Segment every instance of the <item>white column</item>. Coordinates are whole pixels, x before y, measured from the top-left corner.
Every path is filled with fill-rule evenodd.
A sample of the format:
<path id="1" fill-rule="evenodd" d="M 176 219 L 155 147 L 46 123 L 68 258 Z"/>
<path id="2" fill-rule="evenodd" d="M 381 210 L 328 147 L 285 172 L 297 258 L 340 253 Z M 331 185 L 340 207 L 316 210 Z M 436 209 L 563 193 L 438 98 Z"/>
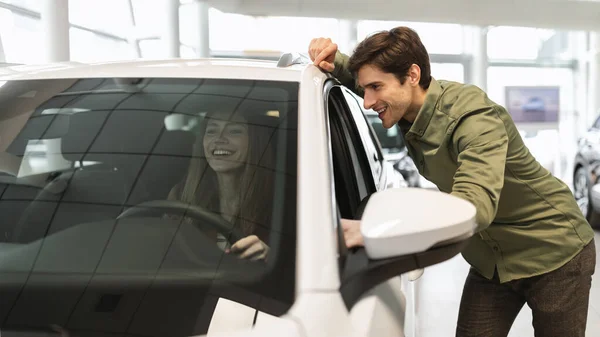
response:
<path id="1" fill-rule="evenodd" d="M 179 19 L 179 12 L 180 0 L 163 0 L 165 9 L 163 33 L 162 40 L 163 38 L 164 45 L 166 52 L 166 57 L 171 58 L 176 58 L 180 57 L 180 42 Z"/>
<path id="2" fill-rule="evenodd" d="M 197 52 L 197 56 L 200 58 L 205 58 L 210 57 L 210 47 L 209 40 L 210 42 L 209 27 L 209 6 L 206 2 L 201 0 L 197 0 L 196 3 L 197 18 L 196 22 L 197 24 L 196 30 L 197 34 L 197 44 L 196 48 Z"/>
<path id="3" fill-rule="evenodd" d="M 44 62 L 61 62 L 70 60 L 69 13 L 68 0 L 42 0 L 41 15 L 41 29 L 43 36 L 43 54 Z"/>
<path id="4" fill-rule="evenodd" d="M 592 32 L 590 41 L 589 64 L 588 70 L 589 72 L 589 78 L 587 94 L 588 104 L 588 121 L 587 125 L 589 126 L 592 122 L 600 113 L 600 32 Z"/>
<path id="5" fill-rule="evenodd" d="M 471 68 L 470 70 L 471 78 L 466 80 L 485 91 L 487 90 L 487 71 L 488 65 L 487 42 L 487 27 L 472 27 L 473 34 L 472 59 Z"/>

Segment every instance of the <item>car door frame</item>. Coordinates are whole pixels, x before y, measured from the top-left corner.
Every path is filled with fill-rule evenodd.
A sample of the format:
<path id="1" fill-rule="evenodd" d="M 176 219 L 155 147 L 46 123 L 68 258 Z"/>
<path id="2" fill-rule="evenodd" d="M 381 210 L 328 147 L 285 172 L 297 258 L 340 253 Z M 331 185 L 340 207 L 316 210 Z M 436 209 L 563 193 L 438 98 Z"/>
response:
<path id="1" fill-rule="evenodd" d="M 336 173 L 342 174 L 345 179 L 348 175 L 355 174 L 354 181 L 349 181 L 357 190 L 352 191 L 344 190 L 341 194 L 350 198 L 346 202 L 351 205 L 356 205 L 356 209 L 350 212 L 353 218 L 360 218 L 360 208 L 364 206 L 370 195 L 378 190 L 388 188 L 385 183 L 384 164 L 378 175 L 379 181 L 375 181 L 376 177 L 371 170 L 371 165 L 367 164 L 369 154 L 366 149 L 365 138 L 365 133 L 360 133 L 356 125 L 356 118 L 368 124 L 361 110 L 360 114 L 353 113 L 344 94 L 345 88 L 338 85 L 331 84 L 326 87 L 325 95 L 330 137 L 330 147 L 332 162 L 332 170 L 336 204 L 344 202 L 343 198 L 337 198 L 340 194 Z M 400 277 L 393 277 L 375 286 L 358 298 L 351 297 L 346 304 L 356 328 L 365 336 L 404 336 L 405 324 L 406 300 L 403 293 Z M 340 277 L 342 277 L 348 256 L 354 253 L 346 251 L 345 244 L 339 245 Z M 340 227 L 338 224 L 338 242 L 344 242 Z M 341 133 L 345 137 L 339 145 L 335 143 L 340 140 Z M 338 211 L 338 223 L 342 215 L 349 215 Z M 336 157 L 339 161 L 340 156 L 344 158 L 343 163 L 335 162 Z M 362 182 L 365 190 L 361 191 L 359 186 Z M 383 156 L 380 151 L 380 157 L 374 158 L 383 160 Z M 375 144 L 375 149 L 379 149 L 381 145 Z M 363 258 L 359 254 L 357 258 Z"/>
<path id="2" fill-rule="evenodd" d="M 390 161 L 386 160 L 383 149 L 374 129 L 368 119 L 364 106 L 363 99 L 344 86 L 343 92 L 353 117 L 355 123 L 357 127 L 357 131 L 359 132 L 369 161 L 372 157 L 376 164 L 372 162 L 371 166 L 379 166 L 380 170 L 379 175 L 373 175 L 378 184 L 377 190 L 383 190 L 387 188 L 392 188 L 405 186 L 406 182 L 402 174 L 395 169 Z"/>

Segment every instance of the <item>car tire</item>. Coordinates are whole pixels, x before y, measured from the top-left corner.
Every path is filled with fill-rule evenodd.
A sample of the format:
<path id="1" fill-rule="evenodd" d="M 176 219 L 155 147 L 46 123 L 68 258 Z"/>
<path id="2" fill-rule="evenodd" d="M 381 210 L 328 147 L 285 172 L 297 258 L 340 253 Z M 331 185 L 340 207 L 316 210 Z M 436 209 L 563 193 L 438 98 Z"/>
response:
<path id="1" fill-rule="evenodd" d="M 592 227 L 596 228 L 600 228 L 600 216 L 594 209 L 591 196 L 591 185 L 590 178 L 584 167 L 580 166 L 575 171 L 573 183 L 573 191 L 575 199 L 581 211 Z"/>

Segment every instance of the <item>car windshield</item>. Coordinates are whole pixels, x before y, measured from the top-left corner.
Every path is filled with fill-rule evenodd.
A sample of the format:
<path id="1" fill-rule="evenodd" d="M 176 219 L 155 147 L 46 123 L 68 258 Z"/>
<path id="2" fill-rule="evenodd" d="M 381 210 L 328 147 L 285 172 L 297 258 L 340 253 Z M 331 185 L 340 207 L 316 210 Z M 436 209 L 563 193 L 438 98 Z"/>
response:
<path id="1" fill-rule="evenodd" d="M 0 81 L 0 328 L 3 334 L 16 331 L 77 336 L 189 336 L 207 333 L 216 307 L 222 299 L 271 315 L 283 315 L 293 303 L 295 290 L 296 180 L 298 83 L 267 81 L 213 79 L 90 78 Z"/>

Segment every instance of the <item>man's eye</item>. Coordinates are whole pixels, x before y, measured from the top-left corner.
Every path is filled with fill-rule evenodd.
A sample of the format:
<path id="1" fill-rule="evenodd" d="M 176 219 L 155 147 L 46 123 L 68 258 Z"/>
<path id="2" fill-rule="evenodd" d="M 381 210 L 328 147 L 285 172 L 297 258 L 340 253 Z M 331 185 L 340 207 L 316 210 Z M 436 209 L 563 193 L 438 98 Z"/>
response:
<path id="1" fill-rule="evenodd" d="M 230 134 L 232 134 L 236 135 L 241 134 L 243 133 L 243 129 L 231 129 L 230 132 Z"/>
<path id="2" fill-rule="evenodd" d="M 212 135 L 216 134 L 217 131 L 214 129 L 207 129 L 206 132 L 207 135 Z"/>

